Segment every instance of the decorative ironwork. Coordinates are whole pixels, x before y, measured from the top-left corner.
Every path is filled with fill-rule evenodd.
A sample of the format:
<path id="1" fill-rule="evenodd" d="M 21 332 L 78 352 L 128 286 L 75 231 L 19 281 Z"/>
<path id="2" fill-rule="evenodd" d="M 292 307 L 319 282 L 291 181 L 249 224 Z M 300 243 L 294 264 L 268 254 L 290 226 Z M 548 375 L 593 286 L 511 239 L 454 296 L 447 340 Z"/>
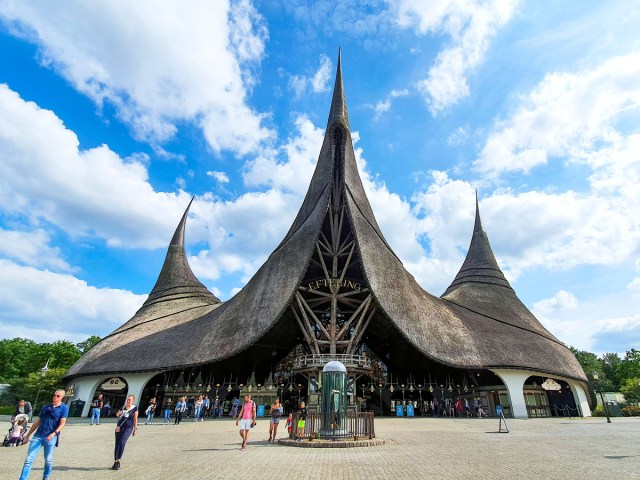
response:
<path id="1" fill-rule="evenodd" d="M 348 410 L 346 415 L 341 418 L 337 418 L 324 419 L 325 414 L 314 412 L 308 412 L 306 418 L 304 431 L 298 431 L 296 426 L 292 429 L 291 436 L 309 440 L 318 439 L 326 439 L 330 440 L 337 439 L 352 438 L 356 440 L 364 438 L 375 439 L 374 416 L 373 412 L 356 412 L 352 410 Z M 299 412 L 293 413 L 293 420 L 292 425 L 297 426 Z M 322 426 L 328 423 L 334 428 L 327 429 Z"/>
<path id="2" fill-rule="evenodd" d="M 358 351 L 364 332 L 375 314 L 376 309 L 370 290 L 363 280 L 359 257 L 356 252 L 356 244 L 348 217 L 343 197 L 344 141 L 344 133 L 339 127 L 334 129 L 331 137 L 334 155 L 334 177 L 331 201 L 321 230 L 319 234 L 309 268 L 304 280 L 295 294 L 295 300 L 292 304 L 291 311 L 303 335 L 309 353 L 316 355 L 329 354 L 333 360 L 337 354 L 354 355 Z"/>

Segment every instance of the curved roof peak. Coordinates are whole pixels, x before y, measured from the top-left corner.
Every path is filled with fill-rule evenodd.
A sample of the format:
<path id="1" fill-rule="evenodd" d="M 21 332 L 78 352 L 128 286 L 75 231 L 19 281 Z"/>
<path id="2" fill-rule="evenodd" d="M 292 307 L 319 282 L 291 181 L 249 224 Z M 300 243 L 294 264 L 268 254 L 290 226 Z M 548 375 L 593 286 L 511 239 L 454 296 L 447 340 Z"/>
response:
<path id="1" fill-rule="evenodd" d="M 333 94 L 330 111 L 327 124 L 327 131 L 333 123 L 339 121 L 345 125 L 347 129 L 350 129 L 345 95 L 342 75 L 341 60 L 341 51 L 339 48 L 335 80 Z"/>
<path id="2" fill-rule="evenodd" d="M 512 289 L 508 281 L 507 281 L 496 260 L 489 242 L 488 237 L 482 226 L 478 201 L 477 190 L 476 192 L 476 212 L 473 233 L 468 252 L 464 262 L 460 270 L 451 284 L 442 296 L 444 297 L 462 285 L 470 283 L 480 283 L 496 285 Z"/>
<path id="3" fill-rule="evenodd" d="M 184 247 L 185 243 L 184 242 L 185 234 L 186 222 L 190 208 L 194 200 L 195 196 L 193 196 L 190 201 L 186 209 L 176 230 L 171 240 L 170 245 Z"/>
<path id="4" fill-rule="evenodd" d="M 219 299 L 212 294 L 194 275 L 187 261 L 185 246 L 185 230 L 188 213 L 194 199 L 193 197 L 188 205 L 174 234 L 169 245 L 164 263 L 155 285 L 144 304 L 142 308 L 156 302 L 188 297 L 204 297 L 213 303 L 220 303 Z"/>

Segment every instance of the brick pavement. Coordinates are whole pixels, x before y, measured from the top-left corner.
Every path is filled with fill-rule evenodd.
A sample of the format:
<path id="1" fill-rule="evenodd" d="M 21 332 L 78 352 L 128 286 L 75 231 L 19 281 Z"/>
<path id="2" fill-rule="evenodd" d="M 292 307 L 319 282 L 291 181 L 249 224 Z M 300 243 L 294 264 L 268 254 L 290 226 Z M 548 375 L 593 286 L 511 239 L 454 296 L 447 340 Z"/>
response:
<path id="1" fill-rule="evenodd" d="M 81 479 L 189 479 L 236 478 L 272 480 L 276 478 L 303 479 L 444 479 L 580 479 L 640 479 L 640 418 L 614 418 L 611 425 L 601 418 L 563 419 L 507 420 L 511 433 L 497 434 L 497 419 L 478 419 L 376 418 L 376 433 L 387 440 L 385 446 L 347 449 L 300 449 L 267 443 L 268 420 L 261 420 L 251 434 L 247 451 L 239 451 L 240 439 L 234 422 L 227 419 L 194 424 L 188 420 L 179 426 L 156 424 L 147 427 L 141 422 L 137 436 L 129 439 L 120 471 L 111 471 L 114 423 L 92 426 L 73 418 L 64 430 L 60 448 L 55 452 L 52 480 Z M 0 449 L 0 479 L 18 479 L 26 452 L 26 446 Z M 43 460 L 41 452 L 32 472 L 32 479 L 41 479 Z"/>

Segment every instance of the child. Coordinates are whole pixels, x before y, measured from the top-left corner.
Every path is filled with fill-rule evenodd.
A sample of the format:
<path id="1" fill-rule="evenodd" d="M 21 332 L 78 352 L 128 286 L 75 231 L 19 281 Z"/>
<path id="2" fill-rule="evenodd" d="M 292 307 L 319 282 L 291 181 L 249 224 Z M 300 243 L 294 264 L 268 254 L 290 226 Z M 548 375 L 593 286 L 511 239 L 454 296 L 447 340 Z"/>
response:
<path id="1" fill-rule="evenodd" d="M 292 431 L 292 413 L 289 413 L 286 423 L 286 427 L 289 434 L 289 437 L 291 437 Z"/>
<path id="2" fill-rule="evenodd" d="M 14 424 L 10 434 L 9 442 L 9 446 L 14 447 L 18 445 L 22 438 L 22 435 L 25 429 L 26 420 L 23 418 L 19 418 Z"/>

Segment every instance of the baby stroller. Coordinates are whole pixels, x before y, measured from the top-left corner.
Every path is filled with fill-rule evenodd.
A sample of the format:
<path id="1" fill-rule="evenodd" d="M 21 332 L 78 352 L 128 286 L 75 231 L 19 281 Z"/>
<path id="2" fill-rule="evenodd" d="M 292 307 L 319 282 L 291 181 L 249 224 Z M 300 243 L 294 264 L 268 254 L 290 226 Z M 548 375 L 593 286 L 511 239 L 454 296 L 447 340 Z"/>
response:
<path id="1" fill-rule="evenodd" d="M 25 414 L 19 414 L 12 418 L 11 422 L 11 426 L 8 433 L 5 437 L 3 442 L 3 446 L 5 447 L 22 445 L 25 436 L 28 430 L 28 426 L 29 416 Z"/>

